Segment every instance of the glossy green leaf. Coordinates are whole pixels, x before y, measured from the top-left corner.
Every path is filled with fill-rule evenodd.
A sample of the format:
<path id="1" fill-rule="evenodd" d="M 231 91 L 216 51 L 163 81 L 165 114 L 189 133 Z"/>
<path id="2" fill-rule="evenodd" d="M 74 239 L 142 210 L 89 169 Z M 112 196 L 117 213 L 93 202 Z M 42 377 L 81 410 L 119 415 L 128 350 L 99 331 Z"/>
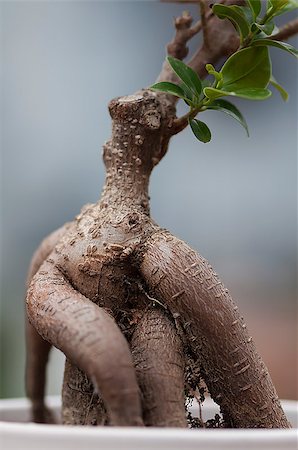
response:
<path id="1" fill-rule="evenodd" d="M 291 45 L 287 43 L 282 42 L 273 40 L 274 39 L 255 39 L 251 44 L 252 47 L 271 46 L 284 50 L 297 57 L 298 57 L 298 51 Z"/>
<path id="2" fill-rule="evenodd" d="M 175 58 L 169 56 L 167 59 L 170 65 L 174 71 L 177 75 L 182 81 L 192 92 L 194 96 L 198 97 L 202 91 L 201 81 L 196 72 L 188 66 L 181 61 Z"/>
<path id="3" fill-rule="evenodd" d="M 247 0 L 254 17 L 255 20 L 261 12 L 261 0 Z"/>
<path id="4" fill-rule="evenodd" d="M 203 89 L 205 96 L 211 100 L 214 100 L 221 97 L 231 95 L 235 96 L 235 93 L 230 93 L 221 89 L 217 89 L 212 87 L 207 87 Z"/>
<path id="5" fill-rule="evenodd" d="M 194 94 L 193 93 L 186 84 L 182 82 L 180 85 L 180 86 L 183 91 L 186 98 L 190 100 L 190 102 L 192 102 L 194 98 Z"/>
<path id="6" fill-rule="evenodd" d="M 289 96 L 288 92 L 277 82 L 273 76 L 272 76 L 270 80 L 270 82 L 279 92 L 283 100 L 286 101 L 288 100 Z"/>
<path id="7" fill-rule="evenodd" d="M 283 8 L 289 1 L 290 0 L 267 0 L 267 12 L 271 10 L 271 9 L 276 10 Z"/>
<path id="8" fill-rule="evenodd" d="M 224 82 L 222 88 L 231 91 L 248 88 L 265 88 L 269 82 L 271 74 L 271 64 L 268 49 L 264 46 L 262 47 L 249 47 L 241 50 L 235 53 L 226 61 L 221 70 Z"/>
<path id="9" fill-rule="evenodd" d="M 215 4 L 213 7 L 213 12 L 221 19 L 229 19 L 238 31 L 240 35 L 241 43 L 250 32 L 249 22 L 248 24 L 245 16 L 239 7 L 222 5 L 223 4 Z"/>
<path id="10" fill-rule="evenodd" d="M 242 125 L 245 129 L 247 133 L 248 136 L 249 134 L 248 127 L 246 122 L 243 116 L 237 107 L 228 101 L 223 99 L 219 99 L 214 101 L 211 105 L 206 108 L 208 109 L 215 110 L 224 112 L 232 117 Z"/>
<path id="11" fill-rule="evenodd" d="M 257 29 L 260 33 L 261 32 L 265 33 L 265 35 L 270 36 L 273 32 L 278 32 L 278 29 L 272 21 L 270 21 L 263 25 L 262 25 L 255 23 L 252 24 L 251 28 L 252 32 L 255 32 Z M 267 36 L 263 36 L 265 37 Z"/>
<path id="12" fill-rule="evenodd" d="M 271 96 L 271 91 L 267 89 L 263 88 L 242 88 L 235 91 L 224 90 L 224 88 L 220 89 L 216 89 L 211 87 L 203 89 L 205 94 L 209 99 L 214 100 L 220 97 L 227 96 L 231 96 L 243 98 L 251 100 L 263 100 Z"/>
<path id="13" fill-rule="evenodd" d="M 250 25 L 255 22 L 253 14 L 250 8 L 251 7 L 246 6 L 242 6 L 234 5 L 234 9 L 235 8 L 240 10 L 242 15 L 246 18 L 247 23 Z"/>
<path id="14" fill-rule="evenodd" d="M 263 25 L 262 30 L 265 34 L 269 36 L 274 32 L 278 32 L 278 27 L 276 27 L 273 21 L 270 21 Z"/>
<path id="15" fill-rule="evenodd" d="M 210 142 L 211 138 L 211 134 L 210 130 L 207 125 L 203 122 L 196 119 L 192 119 L 188 121 L 194 134 L 198 140 L 204 143 Z"/>
<path id="16" fill-rule="evenodd" d="M 268 98 L 272 95 L 272 93 L 269 89 L 263 88 L 244 88 L 237 90 L 236 95 L 238 97 L 247 99 L 252 100 L 264 100 Z"/>
<path id="17" fill-rule="evenodd" d="M 267 13 L 269 13 L 272 17 L 277 16 L 294 9 L 297 8 L 297 0 L 271 0 L 267 2 Z"/>
<path id="18" fill-rule="evenodd" d="M 175 83 L 167 82 L 160 82 L 151 86 L 150 89 L 161 91 L 167 93 L 181 98 L 185 98 L 186 96 L 183 90 L 180 86 L 173 84 Z"/>

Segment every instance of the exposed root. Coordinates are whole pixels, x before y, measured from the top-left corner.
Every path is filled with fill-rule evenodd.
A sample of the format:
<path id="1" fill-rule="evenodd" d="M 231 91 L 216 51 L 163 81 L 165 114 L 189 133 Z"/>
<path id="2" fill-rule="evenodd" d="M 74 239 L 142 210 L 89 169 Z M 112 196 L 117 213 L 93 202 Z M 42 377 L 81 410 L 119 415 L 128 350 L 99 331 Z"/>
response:
<path id="1" fill-rule="evenodd" d="M 45 368 L 51 344 L 61 349 L 67 357 L 63 390 L 63 423 L 99 425 L 108 423 L 112 425 L 187 426 L 184 402 L 186 396 L 198 397 L 199 403 L 204 399 L 203 379 L 212 397 L 221 407 L 223 419 L 218 416 L 204 424 L 201 415 L 197 420 L 188 415 L 190 426 L 220 427 L 229 425 L 236 427 L 289 427 L 268 372 L 256 349 L 243 320 L 231 297 L 207 261 L 184 243 L 159 227 L 150 217 L 148 186 L 151 172 L 166 153 L 174 122 L 176 99 L 169 95 L 143 90 L 133 95 L 117 98 L 110 102 L 109 109 L 113 124 L 111 139 L 104 144 L 103 157 L 107 172 L 102 197 L 96 204 L 87 206 L 75 220 L 45 242 L 35 256 L 30 271 L 31 281 L 27 297 L 27 310 L 30 323 L 27 327 L 27 393 L 32 402 L 33 417 L 35 421 L 43 422 L 52 420 L 44 403 Z M 237 49 L 239 41 L 234 27 L 204 11 L 202 23 L 192 26 L 192 18 L 186 13 L 175 21 L 176 34 L 167 51 L 178 59 L 187 56 L 187 41 L 203 27 L 205 41 L 191 59 L 190 65 L 204 78 L 206 62 L 214 64 Z M 170 82 L 175 75 L 164 64 L 159 80 Z"/>

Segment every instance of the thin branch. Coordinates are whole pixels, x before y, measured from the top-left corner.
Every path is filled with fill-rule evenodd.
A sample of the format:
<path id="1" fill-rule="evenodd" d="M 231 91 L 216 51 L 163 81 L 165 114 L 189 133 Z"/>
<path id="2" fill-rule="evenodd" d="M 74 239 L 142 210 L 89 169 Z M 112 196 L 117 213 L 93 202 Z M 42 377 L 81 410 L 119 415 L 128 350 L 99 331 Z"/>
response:
<path id="1" fill-rule="evenodd" d="M 201 78 L 205 78 L 207 74 L 204 66 L 208 63 L 214 64 L 220 60 L 221 58 L 230 56 L 239 46 L 239 37 L 235 29 L 232 24 L 225 20 L 221 20 L 213 14 L 212 9 L 206 14 L 206 20 L 208 20 L 207 30 L 205 32 L 208 37 L 206 42 L 204 37 L 204 42 L 192 57 L 188 63 L 188 65 L 196 71 Z M 241 5 L 245 4 L 243 0 L 224 0 L 217 2 L 228 5 L 232 4 Z"/>
<path id="2" fill-rule="evenodd" d="M 193 33 L 193 36 L 198 33 L 202 30 L 202 23 L 199 19 L 194 26 L 193 24 L 193 27 L 191 28 Z"/>
<path id="3" fill-rule="evenodd" d="M 298 34 L 298 18 L 297 18 L 293 20 L 284 25 L 282 28 L 280 28 L 279 32 L 269 37 L 270 39 L 282 41 L 287 40 L 297 34 Z"/>
<path id="4" fill-rule="evenodd" d="M 184 11 L 181 16 L 175 19 L 174 24 L 176 29 L 176 33 L 173 39 L 167 46 L 167 54 L 181 60 L 187 56 L 188 52 L 187 42 L 193 35 L 191 29 L 191 25 L 193 20 L 192 17 L 188 11 Z"/>
<path id="5" fill-rule="evenodd" d="M 189 13 L 184 12 L 181 17 L 175 19 L 174 23 L 176 30 L 175 36 L 167 47 L 168 56 L 169 55 L 179 59 L 183 59 L 187 56 L 188 52 L 187 44 L 189 40 L 203 29 L 204 34 L 204 44 L 201 46 L 206 50 L 208 50 L 209 46 L 207 42 L 211 45 L 214 35 L 214 33 L 217 34 L 217 28 L 216 26 L 211 29 L 208 24 L 208 38 L 207 35 L 207 24 L 215 17 L 211 8 L 206 8 L 207 4 L 207 0 L 203 0 L 205 8 L 203 19 L 198 21 L 191 27 L 192 19 Z M 168 63 L 165 60 L 161 72 L 157 78 L 157 82 L 164 81 L 177 82 L 178 80 Z M 177 0 L 161 0 L 163 1 L 183 3 L 196 3 L 198 6 L 200 0 L 191 1 Z M 218 3 L 235 3 L 241 2 L 244 0 L 219 0 Z M 211 35 L 212 41 L 210 38 Z"/>
<path id="6" fill-rule="evenodd" d="M 196 108 L 189 111 L 187 113 L 180 117 L 174 120 L 170 129 L 170 134 L 173 135 L 177 134 L 187 127 L 190 119 L 193 119 L 197 115 L 200 110 L 200 108 Z"/>
<path id="7" fill-rule="evenodd" d="M 207 47 L 209 47 L 210 42 L 209 36 L 207 18 L 207 7 L 206 0 L 199 0 L 200 12 L 201 18 L 201 22 L 203 34 L 204 44 Z"/>
<path id="8" fill-rule="evenodd" d="M 193 19 L 189 12 L 185 11 L 182 15 L 174 20 L 174 24 L 176 31 L 174 36 L 171 42 L 167 46 L 167 53 L 168 55 L 181 60 L 185 58 L 188 53 L 188 49 L 187 44 L 190 39 L 202 29 L 200 23 L 196 23 L 193 28 L 191 26 Z M 177 81 L 176 76 L 171 69 L 167 61 L 165 61 L 162 68 L 161 72 L 156 81 Z"/>

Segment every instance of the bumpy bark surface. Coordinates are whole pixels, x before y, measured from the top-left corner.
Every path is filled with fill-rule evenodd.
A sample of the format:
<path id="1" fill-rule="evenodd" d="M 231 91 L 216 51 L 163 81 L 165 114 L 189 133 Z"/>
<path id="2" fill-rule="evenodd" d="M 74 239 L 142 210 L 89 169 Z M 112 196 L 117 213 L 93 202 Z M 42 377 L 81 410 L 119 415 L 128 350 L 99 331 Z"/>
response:
<path id="1" fill-rule="evenodd" d="M 103 157 L 106 169 L 106 181 L 101 198 L 97 203 L 85 206 L 75 220 L 46 239 L 34 257 L 29 276 L 31 280 L 27 297 L 28 324 L 27 331 L 27 393 L 32 402 L 33 419 L 38 422 L 52 421 L 44 402 L 45 367 L 51 344 L 60 349 L 66 356 L 62 401 L 62 416 L 65 424 L 175 426 L 187 426 L 184 404 L 185 392 L 196 387 L 201 377 L 207 385 L 212 397 L 220 405 L 226 427 L 289 427 L 268 372 L 256 349 L 239 312 L 226 289 L 206 260 L 168 232 L 160 228 L 150 217 L 148 188 L 151 171 L 164 155 L 171 135 L 176 132 L 175 99 L 143 89 L 136 94 L 112 100 L 109 106 L 112 123 L 112 137 L 104 146 Z M 208 49 L 212 63 L 235 46 L 235 31 L 226 26 L 221 43 L 216 41 L 216 50 Z M 193 34 L 190 30 L 191 22 L 185 15 L 176 25 L 179 44 L 174 55 Z M 202 71 L 207 51 L 203 45 L 192 65 Z M 166 64 L 159 78 L 165 80 L 172 77 Z M 210 32 L 223 23 L 210 17 Z M 200 373 L 189 373 L 191 367 L 199 367 Z"/>

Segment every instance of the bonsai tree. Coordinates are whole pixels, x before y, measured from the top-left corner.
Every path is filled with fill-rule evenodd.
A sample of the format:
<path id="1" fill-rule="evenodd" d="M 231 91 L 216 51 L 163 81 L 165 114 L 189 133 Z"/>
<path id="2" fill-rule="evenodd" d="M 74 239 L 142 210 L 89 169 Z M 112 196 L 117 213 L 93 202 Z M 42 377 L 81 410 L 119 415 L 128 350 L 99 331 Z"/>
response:
<path id="1" fill-rule="evenodd" d="M 204 143 L 210 142 L 211 132 L 201 117 L 206 109 L 226 112 L 248 129 L 243 114 L 225 97 L 239 97 L 251 100 L 264 100 L 271 95 L 270 84 L 278 89 L 285 100 L 288 95 L 272 76 L 269 48 L 274 46 L 297 56 L 296 49 L 283 41 L 298 31 L 298 21 L 294 20 L 277 30 L 274 21 L 276 17 L 297 7 L 297 0 L 268 0 L 262 9 L 261 0 L 227 1 L 213 5 L 200 0 L 201 20 L 194 24 L 191 16 L 185 12 L 175 20 L 175 35 L 167 50 L 168 55 L 155 84 L 131 95 L 113 99 L 108 106 L 112 121 L 112 137 L 103 145 L 103 158 L 106 169 L 106 179 L 101 197 L 97 203 L 85 206 L 73 222 L 66 224 L 45 239 L 34 255 L 29 272 L 27 302 L 27 353 L 26 384 L 27 394 L 32 403 L 32 419 L 37 422 L 52 422 L 53 418 L 44 401 L 46 362 L 52 345 L 60 349 L 66 357 L 62 396 L 62 417 L 65 424 L 160 426 L 186 427 L 188 422 L 185 410 L 185 398 L 199 395 L 203 398 L 206 385 L 211 396 L 220 407 L 222 415 L 221 427 L 289 427 L 269 374 L 246 327 L 245 322 L 229 293 L 208 262 L 185 243 L 154 222 L 150 216 L 148 190 L 150 175 L 153 169 L 167 153 L 171 137 L 189 125 L 198 140 Z M 203 32 L 203 43 L 186 65 L 182 60 L 187 57 L 187 42 L 199 32 Z M 180 97 L 187 105 L 188 111 L 183 117 L 176 117 L 175 105 Z"/>

